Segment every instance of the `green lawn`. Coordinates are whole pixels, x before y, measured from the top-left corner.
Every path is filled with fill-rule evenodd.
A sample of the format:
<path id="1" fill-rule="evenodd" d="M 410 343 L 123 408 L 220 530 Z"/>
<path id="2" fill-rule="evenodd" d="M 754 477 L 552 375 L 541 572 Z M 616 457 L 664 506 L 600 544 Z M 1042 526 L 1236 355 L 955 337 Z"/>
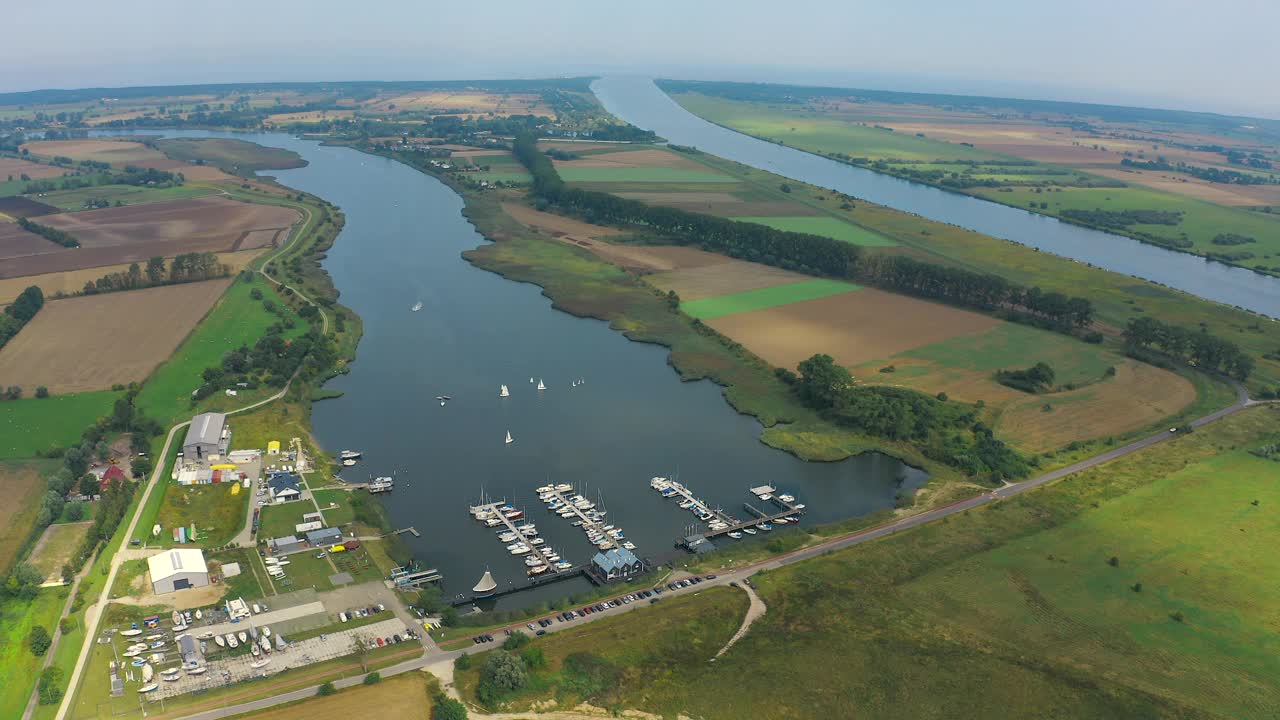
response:
<path id="1" fill-rule="evenodd" d="M 252 282 L 236 281 L 188 337 L 169 360 L 155 370 L 142 387 L 135 403 L 145 414 L 167 426 L 194 413 L 190 401 L 191 394 L 201 383 L 201 374 L 206 368 L 219 363 L 224 354 L 242 345 L 252 346 L 279 318 L 265 310 L 262 302 L 251 297 L 252 289 L 258 288 L 290 317 L 294 318 L 297 326 L 291 335 L 299 335 L 305 332 L 306 324 L 285 307 L 260 277 L 254 277 Z"/>
<path id="2" fill-rule="evenodd" d="M 981 333 L 959 336 L 937 343 L 909 350 L 898 355 L 932 361 L 946 367 L 991 372 L 1002 369 L 1023 369 L 1043 360 L 1051 365 L 1056 374 L 1055 382 L 1060 385 L 1070 383 L 1081 384 L 1101 379 L 1108 368 L 1116 364 L 1118 358 L 1099 346 L 1087 344 L 1073 338 L 1013 323 L 1005 322 Z"/>
<path id="3" fill-rule="evenodd" d="M 148 541 L 166 546 L 175 545 L 172 536 L 172 529 L 179 526 L 188 528 L 188 543 L 191 524 L 195 525 L 198 536 L 196 544 L 203 547 L 219 547 L 226 544 L 243 528 L 246 516 L 246 505 L 253 496 L 252 491 L 242 488 L 237 492 L 232 492 L 236 483 L 220 483 L 203 485 L 183 486 L 170 481 L 164 493 L 163 501 L 156 522 L 162 526 L 161 535 Z"/>
<path id="4" fill-rule="evenodd" d="M 32 457 L 38 452 L 53 447 L 64 448 L 77 442 L 86 429 L 101 417 L 109 413 L 115 401 L 122 393 L 114 391 L 95 391 L 51 396 L 45 399 L 27 398 L 15 401 L 0 401 L 0 459 Z"/>
<path id="5" fill-rule="evenodd" d="M 153 188 L 124 185 L 105 185 L 94 187 L 48 193 L 39 201 L 69 211 L 85 210 L 85 202 L 90 199 L 105 199 L 113 205 L 118 202 L 125 205 L 160 202 L 202 196 L 216 192 L 212 187 L 200 185 L 185 185 L 167 188 Z"/>
<path id="6" fill-rule="evenodd" d="M 585 168 L 559 168 L 559 173 L 564 182 L 595 183 L 621 182 L 632 183 L 734 183 L 739 182 L 734 178 L 713 172 L 678 168 L 657 167 L 611 168 L 583 167 Z"/>
<path id="7" fill-rule="evenodd" d="M 315 511 L 311 503 L 294 502 L 277 505 L 263 506 L 260 516 L 261 524 L 257 535 L 262 540 L 293 535 L 298 535 L 294 526 L 303 522 L 302 514 Z"/>
<path id="8" fill-rule="evenodd" d="M 740 313 L 766 309 L 802 301 L 817 299 L 857 290 L 860 286 L 835 280 L 813 279 L 681 303 L 681 309 L 690 316 L 703 320 Z"/>
<path id="9" fill-rule="evenodd" d="M 29 696 L 35 684 L 43 658 L 34 656 L 26 646 L 26 638 L 31 628 L 36 625 L 42 626 L 52 634 L 67 596 L 66 587 L 39 591 L 34 600 L 27 601 L 16 598 L 6 598 L 0 602 L 0 668 L 4 668 L 5 680 L 0 686 L 0 717 L 20 718 Z"/>
<path id="10" fill-rule="evenodd" d="M 893 240 L 856 225 L 832 217 L 810 216 L 797 217 L 734 217 L 733 220 L 762 224 L 779 230 L 818 235 L 865 247 L 884 247 L 898 245 Z"/>
<path id="11" fill-rule="evenodd" d="M 350 502 L 353 492 L 364 492 L 362 491 L 330 490 L 316 490 L 312 492 L 323 513 L 329 526 L 341 526 L 354 521 L 354 512 Z M 371 499 L 367 502 L 377 502 Z M 331 503 L 337 505 L 331 508 Z"/>
<path id="12" fill-rule="evenodd" d="M 729 100 L 695 93 L 680 93 L 672 96 L 679 104 L 694 114 L 713 122 L 753 136 L 779 141 L 789 146 L 820 153 L 844 153 L 852 157 L 927 161 L 936 160 L 994 160 L 1002 156 L 955 143 L 948 143 L 884 129 L 850 123 L 833 114 L 809 112 L 796 107 L 784 110 L 758 103 Z"/>

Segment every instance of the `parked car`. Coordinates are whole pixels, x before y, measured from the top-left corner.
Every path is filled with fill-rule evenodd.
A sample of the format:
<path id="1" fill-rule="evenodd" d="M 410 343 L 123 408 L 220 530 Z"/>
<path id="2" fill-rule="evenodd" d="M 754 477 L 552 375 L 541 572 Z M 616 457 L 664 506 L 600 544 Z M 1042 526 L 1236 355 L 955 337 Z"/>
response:
<path id="1" fill-rule="evenodd" d="M 532 631 L 533 630 L 535 630 L 535 626 L 532 622 L 527 624 L 528 629 Z"/>
<path id="2" fill-rule="evenodd" d="M 538 630 L 536 633 L 537 636 L 541 636 L 546 635 L 547 630 Z"/>

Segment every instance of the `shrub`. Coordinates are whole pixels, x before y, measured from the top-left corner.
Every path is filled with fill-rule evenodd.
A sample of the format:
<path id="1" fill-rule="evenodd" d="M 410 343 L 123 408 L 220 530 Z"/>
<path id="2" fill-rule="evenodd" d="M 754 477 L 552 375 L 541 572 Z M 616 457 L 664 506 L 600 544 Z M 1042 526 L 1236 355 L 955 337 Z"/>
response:
<path id="1" fill-rule="evenodd" d="M 38 684 L 38 695 L 39 703 L 43 705 L 50 705 L 56 703 L 62 698 L 63 692 L 61 685 L 64 674 L 60 667 L 54 665 L 42 670 Z"/>
<path id="2" fill-rule="evenodd" d="M 433 720 L 467 720 L 468 716 L 465 706 L 460 702 L 454 699 L 441 695 L 435 699 L 435 705 L 433 711 Z"/>
<path id="3" fill-rule="evenodd" d="M 455 659 L 455 670 L 462 671 L 469 670 L 473 664 L 473 660 L 471 654 L 463 654 Z"/>
<path id="4" fill-rule="evenodd" d="M 52 641 L 49 633 L 43 626 L 37 625 L 32 627 L 28 634 L 26 642 L 33 655 L 38 656 L 42 656 L 46 653 L 50 646 Z"/>
<path id="5" fill-rule="evenodd" d="M 524 661 L 519 657 L 505 650 L 494 650 L 481 670 L 481 677 L 477 691 L 477 695 L 482 702 L 489 704 L 499 701 L 504 696 L 526 686 L 528 678 Z"/>
<path id="6" fill-rule="evenodd" d="M 382 681 L 382 679 L 379 672 L 375 671 L 366 675 L 363 680 L 363 684 L 368 685 L 374 685 Z"/>
<path id="7" fill-rule="evenodd" d="M 35 398 L 41 399 L 48 398 L 50 393 L 46 386 L 37 386 L 35 393 Z"/>
<path id="8" fill-rule="evenodd" d="M 1119 558 L 1116 556 L 1112 556 L 1107 561 L 1110 566 L 1115 567 L 1119 567 Z"/>
<path id="9" fill-rule="evenodd" d="M 317 694 L 321 696 L 329 696 L 335 694 L 337 690 L 333 683 L 330 681 L 319 686 Z"/>

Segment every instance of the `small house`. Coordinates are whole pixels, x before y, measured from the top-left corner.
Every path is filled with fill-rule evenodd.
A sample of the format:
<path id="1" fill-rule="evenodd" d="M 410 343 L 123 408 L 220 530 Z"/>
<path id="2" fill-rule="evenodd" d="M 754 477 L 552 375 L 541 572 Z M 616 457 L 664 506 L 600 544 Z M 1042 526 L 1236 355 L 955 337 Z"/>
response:
<path id="1" fill-rule="evenodd" d="M 319 547 L 334 544 L 342 541 L 342 534 L 340 530 L 336 528 L 321 528 L 321 529 L 308 532 L 305 534 L 308 543 L 314 547 Z"/>
<path id="2" fill-rule="evenodd" d="M 271 475 L 268 481 L 269 494 L 272 502 L 279 503 L 294 501 L 300 499 L 301 494 L 299 477 L 288 473 L 276 473 Z"/>
<path id="3" fill-rule="evenodd" d="M 278 555 L 288 553 L 303 549 L 302 541 L 295 536 L 286 536 L 278 538 L 274 538 L 268 542 L 273 554 Z"/>
<path id="4" fill-rule="evenodd" d="M 645 569 L 643 561 L 638 558 L 631 551 L 624 548 L 615 548 L 605 552 L 596 554 L 592 560 L 588 570 L 597 581 L 607 583 L 628 580 L 643 573 Z"/>

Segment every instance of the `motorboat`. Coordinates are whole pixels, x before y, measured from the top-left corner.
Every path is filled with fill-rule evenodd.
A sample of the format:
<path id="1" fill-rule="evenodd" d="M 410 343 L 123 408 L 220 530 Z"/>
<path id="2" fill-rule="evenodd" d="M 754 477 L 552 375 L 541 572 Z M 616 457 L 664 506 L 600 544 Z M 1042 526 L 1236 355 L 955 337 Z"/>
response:
<path id="1" fill-rule="evenodd" d="M 339 454 L 340 459 L 345 460 L 349 459 L 356 460 L 362 458 L 362 452 L 358 451 L 344 450 Z"/>
<path id="2" fill-rule="evenodd" d="M 248 634 L 244 631 L 239 631 L 237 634 L 238 640 L 243 643 L 248 641 Z"/>
<path id="3" fill-rule="evenodd" d="M 147 664 L 148 662 L 146 658 L 136 657 L 131 662 L 132 667 L 141 667 Z"/>
<path id="4" fill-rule="evenodd" d="M 264 625 L 261 629 L 261 634 L 264 636 L 269 638 L 271 635 L 271 629 L 267 626 Z"/>
<path id="5" fill-rule="evenodd" d="M 784 525 L 788 523 L 787 518 L 783 517 L 777 517 L 773 522 L 778 525 Z"/>
<path id="6" fill-rule="evenodd" d="M 152 641 L 160 640 L 164 638 L 164 633 L 156 633 L 145 636 L 144 640 L 151 642 Z"/>
<path id="7" fill-rule="evenodd" d="M 162 640 L 158 640 L 150 644 L 150 649 L 158 649 L 163 648 L 166 643 Z"/>
<path id="8" fill-rule="evenodd" d="M 728 536 L 734 539 L 740 539 L 743 537 L 743 533 L 735 531 L 728 533 Z M 631 547 L 627 549 L 632 549 Z"/>
<path id="9" fill-rule="evenodd" d="M 678 504 L 681 509 L 689 509 L 694 506 L 694 502 L 686 499 Z"/>
<path id="10" fill-rule="evenodd" d="M 351 467 L 357 464 L 357 461 L 353 459 L 346 459 L 341 461 L 341 464 L 345 467 Z"/>
<path id="11" fill-rule="evenodd" d="M 272 651 L 270 639 L 265 636 L 259 637 L 259 645 L 263 651 L 268 653 Z"/>
<path id="12" fill-rule="evenodd" d="M 551 493 L 554 489 L 554 487 L 550 485 L 546 485 L 538 488 L 535 490 L 539 493 Z"/>
<path id="13" fill-rule="evenodd" d="M 197 675 L 204 674 L 208 669 L 204 666 L 198 666 L 196 667 L 187 669 L 188 675 Z"/>
<path id="14" fill-rule="evenodd" d="M 264 667 L 271 662 L 269 658 L 263 658 L 251 663 L 249 667 L 256 669 Z"/>
<path id="15" fill-rule="evenodd" d="M 423 304 L 420 300 L 411 307 L 411 312 L 419 312 L 423 308 Z"/>
<path id="16" fill-rule="evenodd" d="M 559 570 L 567 570 L 572 568 L 572 563 L 564 561 L 560 561 L 555 563 L 555 567 Z"/>
<path id="17" fill-rule="evenodd" d="M 120 632 L 120 635 L 126 637 L 133 637 L 141 635 L 143 631 L 137 628 L 132 628 Z"/>
<path id="18" fill-rule="evenodd" d="M 761 530 L 766 532 L 772 530 L 772 524 L 765 522 L 764 523 L 760 523 L 757 527 Z"/>
<path id="19" fill-rule="evenodd" d="M 559 492 L 569 492 L 573 490 L 572 485 L 565 483 L 555 485 L 554 489 Z"/>
<path id="20" fill-rule="evenodd" d="M 501 520 L 496 518 L 490 518 L 485 521 L 486 526 L 491 527 L 495 527 L 503 524 Z"/>
<path id="21" fill-rule="evenodd" d="M 633 550 L 637 547 L 635 544 L 629 541 L 625 541 L 623 544 L 624 549 Z"/>
<path id="22" fill-rule="evenodd" d="M 149 693 L 157 689 L 159 685 L 155 683 L 151 683 L 139 688 L 137 692 L 142 694 Z"/>
<path id="23" fill-rule="evenodd" d="M 776 497 L 784 502 L 788 503 L 792 503 L 795 501 L 795 497 L 790 494 L 781 494 Z"/>
<path id="24" fill-rule="evenodd" d="M 744 528 L 743 531 L 744 532 L 749 535 L 753 535 L 757 534 L 757 531 L 753 528 L 751 528 L 747 527 L 749 528 Z"/>
<path id="25" fill-rule="evenodd" d="M 238 647 L 239 643 L 236 638 L 234 633 L 228 633 L 225 637 L 227 646 L 233 649 Z"/>
<path id="26" fill-rule="evenodd" d="M 530 550 L 529 546 L 521 545 L 508 549 L 512 555 L 520 555 L 527 554 Z"/>
<path id="27" fill-rule="evenodd" d="M 520 519 L 524 517 L 524 512 L 518 509 L 512 509 L 504 512 L 503 516 L 509 520 L 516 520 Z"/>
<path id="28" fill-rule="evenodd" d="M 529 542 L 530 545 L 536 546 L 544 544 L 545 540 L 539 537 L 533 537 Z"/>
<path id="29" fill-rule="evenodd" d="M 196 636 L 198 640 L 204 640 L 215 639 L 215 635 L 212 631 L 207 631 Z"/>
<path id="30" fill-rule="evenodd" d="M 531 556 L 525 559 L 525 563 L 527 566 L 534 567 L 540 565 L 545 564 L 541 558 Z"/>
<path id="31" fill-rule="evenodd" d="M 532 576 L 539 575 L 548 571 L 550 566 L 543 564 L 534 567 L 530 567 L 527 571 L 528 575 Z"/>

